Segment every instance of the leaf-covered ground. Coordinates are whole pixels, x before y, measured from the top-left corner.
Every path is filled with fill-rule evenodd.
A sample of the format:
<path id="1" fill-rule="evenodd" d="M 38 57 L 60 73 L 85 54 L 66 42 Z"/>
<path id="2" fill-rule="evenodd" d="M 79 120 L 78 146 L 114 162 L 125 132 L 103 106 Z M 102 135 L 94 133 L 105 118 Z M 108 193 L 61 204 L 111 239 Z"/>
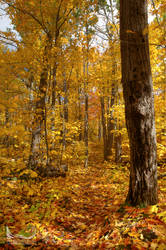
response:
<path id="1" fill-rule="evenodd" d="M 151 206 L 144 208 L 134 208 L 123 204 L 127 193 L 129 176 L 128 165 L 124 164 L 116 165 L 113 163 L 102 162 L 101 153 L 94 149 L 90 156 L 90 165 L 88 169 L 84 169 L 83 166 L 71 166 L 66 178 L 61 177 L 57 178 L 50 178 L 39 180 L 34 178 L 27 181 L 14 178 L 10 180 L 5 179 L 1 179 L 0 208 L 1 208 L 0 219 L 0 249 L 93 249 L 166 249 L 166 242 L 165 238 L 166 232 L 166 184 L 165 177 L 159 180 L 159 203 L 155 206 Z M 164 164 L 159 167 L 159 173 L 164 173 Z"/>

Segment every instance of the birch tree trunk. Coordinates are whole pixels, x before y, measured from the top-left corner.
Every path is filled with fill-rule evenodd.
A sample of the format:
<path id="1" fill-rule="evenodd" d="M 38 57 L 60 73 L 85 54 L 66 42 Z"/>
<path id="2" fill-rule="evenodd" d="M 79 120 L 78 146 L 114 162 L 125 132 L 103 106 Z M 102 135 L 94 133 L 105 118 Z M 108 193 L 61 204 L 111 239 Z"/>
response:
<path id="1" fill-rule="evenodd" d="M 156 138 L 154 114 L 154 105 L 152 79 L 149 54 L 149 45 L 147 27 L 148 27 L 147 8 L 147 0 L 120 0 L 120 27 L 121 49 L 122 71 L 122 76 L 123 92 L 125 103 L 125 109 L 126 123 L 130 145 L 130 157 L 131 161 L 129 190 L 126 201 L 133 205 L 138 205 L 142 204 L 147 205 L 157 204 L 157 177 L 156 154 Z"/>

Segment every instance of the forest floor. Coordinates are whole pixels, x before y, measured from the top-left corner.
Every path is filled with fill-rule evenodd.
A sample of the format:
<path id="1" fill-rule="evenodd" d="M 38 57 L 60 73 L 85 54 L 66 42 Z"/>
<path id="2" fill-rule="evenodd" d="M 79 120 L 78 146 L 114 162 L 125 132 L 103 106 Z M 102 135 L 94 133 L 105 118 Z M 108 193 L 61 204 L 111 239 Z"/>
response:
<path id="1" fill-rule="evenodd" d="M 0 249 L 81 249 L 79 250 L 90 249 L 157 249 L 162 250 L 166 249 L 166 184 L 165 177 L 160 179 L 158 191 L 159 195 L 159 202 L 156 206 L 142 207 L 131 207 L 124 204 L 128 188 L 129 173 L 128 168 L 125 164 L 119 164 L 103 162 L 101 148 L 91 145 L 93 150 L 91 152 L 89 166 L 86 170 L 81 166 L 70 166 L 69 171 L 66 177 L 50 178 L 46 178 L 41 181 L 29 179 L 28 181 L 16 179 L 8 180 L 1 179 L 0 210 Z M 159 167 L 159 173 L 164 173 L 164 164 Z"/>

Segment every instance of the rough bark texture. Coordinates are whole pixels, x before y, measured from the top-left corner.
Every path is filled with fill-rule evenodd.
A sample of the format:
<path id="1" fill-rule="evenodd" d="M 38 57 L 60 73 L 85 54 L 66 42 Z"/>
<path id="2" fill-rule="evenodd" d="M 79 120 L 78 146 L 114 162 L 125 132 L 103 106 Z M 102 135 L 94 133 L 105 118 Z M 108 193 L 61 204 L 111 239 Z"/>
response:
<path id="1" fill-rule="evenodd" d="M 157 176 L 156 153 L 156 138 L 154 116 L 153 93 L 151 72 L 149 54 L 149 46 L 147 28 L 147 0 L 120 0 L 120 28 L 121 48 L 122 70 L 122 80 L 125 105 L 126 124 L 128 132 L 130 144 L 130 155 L 131 161 L 129 190 L 127 198 L 127 202 L 133 205 L 138 205 L 142 204 L 147 205 L 157 203 Z"/>

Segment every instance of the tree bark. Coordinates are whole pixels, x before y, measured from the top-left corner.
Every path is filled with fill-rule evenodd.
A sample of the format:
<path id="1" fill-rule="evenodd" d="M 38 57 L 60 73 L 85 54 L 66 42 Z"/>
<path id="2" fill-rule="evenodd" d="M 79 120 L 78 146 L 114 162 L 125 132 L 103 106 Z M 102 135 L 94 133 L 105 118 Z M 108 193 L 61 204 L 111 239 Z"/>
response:
<path id="1" fill-rule="evenodd" d="M 40 148 L 42 133 L 44 129 L 46 116 L 45 115 L 45 102 L 47 83 L 47 69 L 43 69 L 43 71 L 41 74 L 40 82 L 39 87 L 39 92 L 35 107 L 35 113 L 33 121 L 32 135 L 31 146 L 31 150 L 28 163 L 28 167 L 33 168 L 31 169 L 38 167 L 42 161 L 43 156 L 42 151 L 42 149 Z"/>
<path id="2" fill-rule="evenodd" d="M 101 121 L 99 116 L 98 125 L 98 142 L 102 141 L 101 140 L 102 130 L 101 132 L 102 127 L 101 126 Z"/>
<path id="3" fill-rule="evenodd" d="M 103 136 L 103 146 L 104 160 L 108 159 L 107 158 L 107 139 L 106 124 L 105 113 L 105 109 L 104 96 L 101 96 L 100 100 L 101 106 L 101 116 L 102 120 Z"/>
<path id="4" fill-rule="evenodd" d="M 117 91 L 117 87 L 115 87 L 115 80 L 113 80 L 113 83 L 111 91 L 111 97 L 112 98 L 108 97 L 108 107 L 107 118 L 108 116 L 107 121 L 107 142 L 106 149 L 107 153 L 106 154 L 106 159 L 104 160 L 109 160 L 109 159 L 112 154 L 112 150 L 114 138 L 114 134 L 113 131 L 115 127 L 115 121 L 114 123 L 113 113 L 112 109 L 115 102 L 116 93 Z M 112 78 L 116 77 L 115 76 L 113 71 L 113 73 Z"/>
<path id="5" fill-rule="evenodd" d="M 80 124 L 82 123 L 82 119 L 81 104 L 81 88 L 79 85 L 78 92 L 78 120 Z M 79 133 L 79 141 L 83 140 L 82 139 L 82 125 Z"/>
<path id="6" fill-rule="evenodd" d="M 115 127 L 118 132 L 116 133 L 115 138 L 115 161 L 116 163 L 120 163 L 122 160 L 122 134 L 120 132 L 122 129 L 122 127 L 120 123 L 120 118 L 118 117 L 115 119 L 116 123 Z M 117 104 L 120 106 L 121 101 L 120 100 L 119 88 L 117 86 L 117 90 L 116 103 Z"/>
<path id="7" fill-rule="evenodd" d="M 125 103 L 125 109 L 126 123 L 130 145 L 130 157 L 131 161 L 129 190 L 126 201 L 133 205 L 141 205 L 139 204 L 149 205 L 156 204 L 158 199 L 157 196 L 157 175 L 156 152 L 156 138 L 154 114 L 154 105 L 152 80 L 149 53 L 149 45 L 147 27 L 148 27 L 147 16 L 147 0 L 120 0 L 120 28 L 121 50 L 122 72 L 122 78 L 123 92 Z"/>
<path id="8" fill-rule="evenodd" d="M 121 143 L 122 145 L 122 136 L 119 132 L 116 136 L 115 134 L 115 161 L 116 163 L 120 163 L 121 162 L 122 148 Z M 119 126 L 118 128 L 118 120 L 116 126 L 118 131 L 120 131 L 121 127 Z"/>
<path id="9" fill-rule="evenodd" d="M 86 76 L 87 76 L 84 81 L 84 99 L 85 103 L 84 120 L 84 135 L 85 151 L 85 157 L 84 166 L 87 167 L 88 167 L 88 139 L 89 129 L 88 112 L 88 60 L 87 58 L 86 65 L 84 64 L 84 75 L 85 77 L 85 72 L 86 72 Z M 85 65 L 86 69 L 85 71 Z"/>
<path id="10" fill-rule="evenodd" d="M 66 146 L 66 132 L 67 134 L 66 124 L 68 121 L 68 95 L 67 97 L 68 87 L 67 85 L 66 74 L 64 70 L 63 77 L 64 77 L 63 82 L 63 90 L 64 94 L 63 109 L 63 147 L 65 152 Z"/>

